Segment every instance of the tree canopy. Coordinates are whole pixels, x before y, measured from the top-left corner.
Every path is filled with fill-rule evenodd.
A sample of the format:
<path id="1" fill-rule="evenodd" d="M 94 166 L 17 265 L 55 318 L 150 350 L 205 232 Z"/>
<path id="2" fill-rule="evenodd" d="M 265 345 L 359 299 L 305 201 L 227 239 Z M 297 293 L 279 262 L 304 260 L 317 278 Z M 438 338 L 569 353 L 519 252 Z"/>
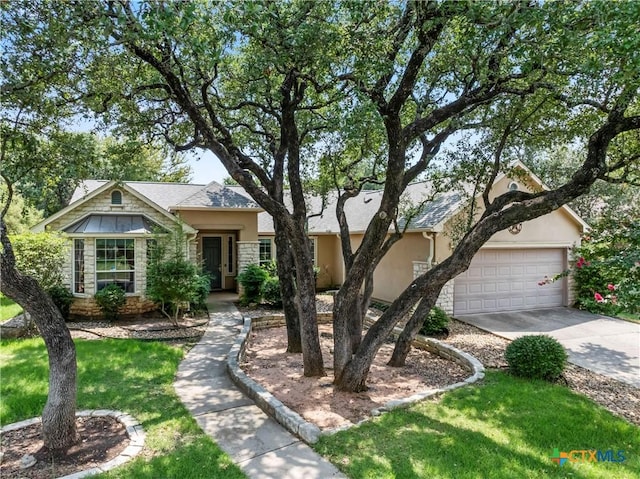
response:
<path id="1" fill-rule="evenodd" d="M 44 105 L 56 100 L 80 106 L 122 135 L 165 141 L 178 151 L 204 149 L 216 154 L 231 176 L 273 217 L 277 231 L 296 271 L 296 305 L 299 314 L 305 375 L 324 375 L 317 334 L 312 261 L 306 232 L 307 206 L 305 188 L 336 194 L 346 278 L 336 297 L 334 312 L 334 370 L 338 389 L 364 390 L 371 359 L 398 321 L 418 305 L 397 345 L 392 364 L 402 364 L 420 321 L 435 302 L 442 285 L 467 268 L 474 254 L 495 232 L 550 212 L 587 192 L 597 180 L 627 182 L 638 178 L 638 154 L 640 63 L 639 8 L 632 2 L 548 2 L 366 1 L 220 2 L 106 1 L 67 3 L 36 0 L 3 4 L 3 22 L 9 26 L 7 76 L 16 94 L 30 90 L 43 93 Z M 404 231 L 397 227 L 403 190 L 416 178 L 443 178 L 443 169 L 452 184 L 475 183 L 480 206 L 450 257 L 415 280 L 363 337 L 361 320 L 370 300 L 374 269 Z M 494 179 L 528 148 L 539 149 L 565 144 L 578 145 L 586 152 L 567 179 L 550 191 L 515 191 L 491 199 L 489 192 Z M 383 185 L 382 200 L 357 249 L 351 245 L 344 207 L 368 185 Z M 447 141 L 460 140 L 455 150 L 444 156 Z M 292 199 L 290 208 L 282 201 L 285 184 Z M 64 71 L 64 75 L 50 78 L 48 71 Z M 45 46 L 47 55 L 32 59 Z"/>

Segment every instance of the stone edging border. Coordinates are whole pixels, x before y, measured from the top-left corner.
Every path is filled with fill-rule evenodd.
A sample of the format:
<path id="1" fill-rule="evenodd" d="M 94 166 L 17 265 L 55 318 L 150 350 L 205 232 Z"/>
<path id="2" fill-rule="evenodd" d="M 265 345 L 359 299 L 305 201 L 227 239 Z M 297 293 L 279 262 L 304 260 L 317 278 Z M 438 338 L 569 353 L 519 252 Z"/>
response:
<path id="1" fill-rule="evenodd" d="M 227 370 L 233 382 L 259 406 L 263 411 L 271 416 L 290 432 L 298 436 L 309 444 L 315 443 L 322 435 L 331 435 L 343 430 L 348 429 L 354 425 L 348 425 L 326 430 L 322 430 L 314 424 L 307 421 L 298 414 L 290 409 L 259 384 L 246 375 L 238 365 L 244 356 L 248 339 L 252 329 L 252 319 L 244 317 L 243 326 L 227 356 Z M 473 356 L 454 347 L 432 338 L 420 337 L 414 342 L 414 346 L 425 349 L 446 359 L 454 361 L 470 371 L 472 375 L 463 381 L 440 388 L 427 390 L 402 399 L 389 401 L 384 406 L 371 410 L 371 416 L 378 416 L 385 412 L 399 408 L 406 408 L 413 404 L 435 395 L 474 383 L 484 377 L 484 366 Z M 273 323 L 274 317 L 270 317 L 271 326 L 278 326 Z M 394 333 L 402 332 L 400 328 L 394 328 Z M 370 419 L 364 419 L 359 424 Z"/>
<path id="2" fill-rule="evenodd" d="M 76 412 L 76 417 L 100 417 L 109 416 L 114 418 L 126 427 L 126 432 L 129 437 L 130 441 L 129 445 L 117 456 L 111 460 L 97 467 L 78 472 L 57 478 L 58 479 L 79 479 L 108 471 L 129 461 L 142 451 L 144 444 L 146 435 L 140 423 L 132 416 L 123 412 L 112 410 L 84 410 Z M 41 417 L 34 418 L 10 424 L 0 429 L 0 433 L 3 433 L 23 428 L 41 422 Z"/>

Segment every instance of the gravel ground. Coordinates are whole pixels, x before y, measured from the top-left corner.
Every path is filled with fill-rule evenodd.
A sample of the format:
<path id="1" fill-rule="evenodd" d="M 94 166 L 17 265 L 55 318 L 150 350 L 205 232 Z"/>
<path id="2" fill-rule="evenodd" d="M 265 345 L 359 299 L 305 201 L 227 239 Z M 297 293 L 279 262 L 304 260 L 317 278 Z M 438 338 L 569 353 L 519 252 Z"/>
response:
<path id="1" fill-rule="evenodd" d="M 569 363 L 560 382 L 576 392 L 584 395 L 609 410 L 614 414 L 623 418 L 630 422 L 640 426 L 640 389 L 627 384 Z M 475 356 L 487 369 L 507 369 L 507 365 L 504 359 L 504 351 L 510 341 L 454 319 L 449 324 L 450 335 L 444 341 Z M 257 317 L 274 313 L 278 310 L 261 308 L 245 308 L 238 306 L 245 316 Z M 331 311 L 333 304 L 333 297 L 329 295 L 318 295 L 317 302 L 318 312 Z M 372 309 L 369 314 L 377 316 L 382 312 Z"/>
<path id="2" fill-rule="evenodd" d="M 171 341 L 176 340 L 193 340 L 199 338 L 204 332 L 208 323 L 208 319 L 189 319 L 181 320 L 177 328 L 164 318 L 152 318 L 148 320 L 120 322 L 113 323 L 96 321 L 82 322 L 68 322 L 67 324 L 73 338 L 92 339 L 112 338 L 117 339 L 127 338 L 131 339 Z"/>

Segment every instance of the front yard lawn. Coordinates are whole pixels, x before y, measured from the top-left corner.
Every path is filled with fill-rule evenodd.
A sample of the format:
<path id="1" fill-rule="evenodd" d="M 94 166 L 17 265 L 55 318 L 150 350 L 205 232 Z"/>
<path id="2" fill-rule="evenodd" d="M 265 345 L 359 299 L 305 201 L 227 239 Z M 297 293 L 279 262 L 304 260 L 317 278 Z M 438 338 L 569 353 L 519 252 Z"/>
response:
<path id="1" fill-rule="evenodd" d="M 10 299 L 6 297 L 0 293 L 0 323 L 12 318 L 22 312 L 22 308 L 17 304 Z"/>
<path id="2" fill-rule="evenodd" d="M 483 383 L 447 393 L 438 400 L 420 403 L 407 410 L 394 411 L 358 427 L 322 439 L 314 448 L 327 457 L 352 478 L 439 478 L 514 478 L 637 478 L 640 470 L 640 428 L 614 416 L 585 397 L 573 393 L 566 388 L 537 381 L 520 380 L 502 372 L 490 371 Z M 563 453 L 578 450 L 612 450 L 614 459 L 620 450 L 626 459 L 622 463 L 604 462 L 566 462 L 562 467 L 550 460 L 556 448 Z"/>
<path id="3" fill-rule="evenodd" d="M 143 454 L 125 465 L 98 477 L 105 478 L 241 478 L 246 477 L 224 452 L 201 430 L 175 394 L 172 385 L 183 351 L 163 343 L 143 342 L 131 340 L 111 340 L 89 341 L 77 340 L 78 374 L 78 409 L 112 409 L 124 411 L 140 420 L 147 434 Z M 0 383 L 0 421 L 3 425 L 40 415 L 46 401 L 48 374 L 48 361 L 45 347 L 40 339 L 0 342 L 0 362 L 2 366 L 2 379 Z"/>

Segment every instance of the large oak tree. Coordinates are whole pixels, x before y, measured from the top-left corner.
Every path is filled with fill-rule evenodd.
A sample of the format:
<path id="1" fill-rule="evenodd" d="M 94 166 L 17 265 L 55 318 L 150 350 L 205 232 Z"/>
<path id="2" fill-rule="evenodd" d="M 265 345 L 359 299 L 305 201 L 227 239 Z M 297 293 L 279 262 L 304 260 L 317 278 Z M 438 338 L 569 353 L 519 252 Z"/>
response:
<path id="1" fill-rule="evenodd" d="M 371 361 L 396 323 L 418 305 L 397 345 L 391 364 L 402 364 L 422 317 L 431 308 L 444 284 L 466 269 L 475 253 L 498 230 L 546 214 L 586 192 L 597 179 L 622 178 L 638 165 L 636 154 L 624 154 L 629 136 L 638 132 L 639 41 L 636 31 L 639 13 L 632 3 L 578 2 L 321 2 L 145 2 L 107 1 L 91 3 L 26 3 L 15 12 L 56 10 L 55 20 L 68 26 L 50 54 L 61 53 L 65 44 L 80 45 L 88 52 L 70 80 L 88 101 L 87 106 L 124 131 L 163 138 L 179 150 L 206 149 L 216 154 L 231 175 L 274 219 L 281 240 L 289 244 L 296 273 L 296 297 L 291 306 L 298 310 L 305 375 L 324 375 L 316 325 L 314 276 L 305 225 L 310 213 L 303 180 L 305 171 L 318 172 L 321 164 L 334 174 L 346 275 L 334 306 L 334 369 L 336 388 L 353 391 L 364 390 Z M 483 180 L 477 189 L 482 205 L 449 258 L 415 280 L 362 338 L 362 318 L 371 296 L 373 272 L 389 248 L 400 239 L 401 196 L 409 183 L 433 172 L 446 140 L 461 131 L 473 131 L 486 147 L 463 160 L 473 167 L 456 170 L 483 172 L 459 181 Z M 583 142 L 586 157 L 567 182 L 547 192 L 511 192 L 492 199 L 488 193 L 493 181 L 523 142 Z M 358 247 L 353 250 L 343 209 L 367 184 L 383 183 L 382 200 Z M 331 162 L 328 145 L 345 140 L 344 154 L 354 154 L 352 139 L 360 136 L 365 147 L 350 161 Z M 289 207 L 284 201 L 285 183 L 292 201 Z"/>

